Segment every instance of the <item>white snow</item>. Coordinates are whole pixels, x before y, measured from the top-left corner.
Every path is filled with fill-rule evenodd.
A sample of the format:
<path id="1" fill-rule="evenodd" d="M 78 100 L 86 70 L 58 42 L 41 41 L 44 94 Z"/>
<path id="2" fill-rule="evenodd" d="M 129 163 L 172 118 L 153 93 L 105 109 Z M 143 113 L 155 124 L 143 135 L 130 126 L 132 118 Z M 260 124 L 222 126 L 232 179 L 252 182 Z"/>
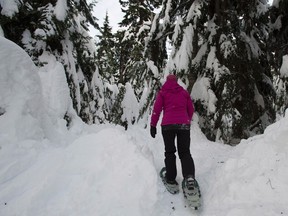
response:
<path id="1" fill-rule="evenodd" d="M 172 0 L 168 0 L 166 4 L 165 15 L 163 19 L 163 26 L 166 26 L 169 22 L 170 24 L 170 20 L 169 11 L 170 13 L 172 6 L 171 8 Z"/>
<path id="2" fill-rule="evenodd" d="M 157 67 L 155 65 L 153 61 L 149 60 L 146 64 L 149 69 L 150 69 L 154 76 L 154 77 L 158 77 L 159 76 L 159 72 Z"/>
<path id="3" fill-rule="evenodd" d="M 121 106 L 123 109 L 123 114 L 121 118 L 122 121 L 127 121 L 129 124 L 133 122 L 137 119 L 139 111 L 139 109 L 137 99 L 134 93 L 134 91 L 130 83 L 126 83 L 125 88 L 125 93 Z"/>
<path id="4" fill-rule="evenodd" d="M 175 195 L 169 194 L 165 189 L 158 175 L 159 170 L 163 167 L 164 150 L 160 127 L 158 125 L 156 138 L 152 139 L 149 134 L 149 128 L 145 129 L 141 124 L 129 127 L 126 132 L 122 127 L 111 125 L 85 125 L 75 116 L 71 127 L 68 131 L 64 125 L 63 114 L 66 110 L 73 116 L 67 92 L 67 83 L 62 74 L 63 68 L 49 56 L 43 54 L 41 58 L 47 58 L 48 64 L 39 71 L 24 51 L 12 42 L 0 37 L 0 216 L 58 216 L 62 215 L 77 216 L 160 216 L 175 215 L 188 216 L 192 215 L 215 216 L 263 216 L 288 215 L 288 144 L 288 115 L 266 129 L 264 134 L 243 141 L 235 147 L 208 141 L 199 129 L 196 115 L 194 116 L 191 131 L 191 152 L 195 161 L 196 173 L 202 192 L 202 208 L 197 212 L 186 207 L 182 193 Z M 177 180 L 180 184 L 182 180 L 179 160 L 177 160 L 178 172 Z"/>
<path id="5" fill-rule="evenodd" d="M 64 21 L 66 17 L 68 8 L 67 7 L 67 0 L 58 0 L 55 7 L 54 13 L 57 19 L 61 21 Z"/>
<path id="6" fill-rule="evenodd" d="M 200 17 L 201 15 L 201 8 L 203 4 L 204 3 L 198 0 L 196 0 L 196 2 L 195 0 L 189 10 L 186 20 L 188 22 L 193 19 L 193 20 L 196 26 L 197 21 L 196 17 Z"/>
<path id="7" fill-rule="evenodd" d="M 2 6 L 1 14 L 5 16 L 12 17 L 14 14 L 19 12 L 18 7 L 20 4 L 19 0 L 0 0 L 1 8 Z"/>
<path id="8" fill-rule="evenodd" d="M 288 77 L 288 55 L 284 55 L 282 58 L 282 65 L 280 69 L 280 75 L 283 77 Z"/>
<path id="9" fill-rule="evenodd" d="M 184 30 L 183 39 L 181 43 L 181 45 L 179 49 L 176 53 L 175 56 L 170 64 L 174 63 L 172 64 L 177 67 L 177 69 L 181 70 L 182 69 L 187 70 L 188 66 L 189 68 L 189 63 L 192 56 L 191 55 L 191 54 L 193 50 L 192 43 L 192 39 L 194 34 L 194 30 L 192 25 L 190 23 Z M 178 35 L 173 35 L 174 39 L 174 41 L 177 36 Z M 180 20 L 178 24 L 181 25 L 182 21 Z M 172 55 L 174 55 L 175 50 L 173 50 Z"/>
<path id="10" fill-rule="evenodd" d="M 47 53 L 43 53 L 39 58 L 39 59 L 47 63 L 40 69 L 39 74 L 41 78 L 43 90 L 43 96 L 45 99 L 45 105 L 46 109 L 48 109 L 51 114 L 55 115 L 57 119 L 62 119 L 65 114 L 69 108 L 71 104 L 70 93 L 67 82 L 63 65 L 61 63 L 57 62 L 55 56 L 51 55 Z"/>
<path id="11" fill-rule="evenodd" d="M 246 43 L 249 44 L 251 52 L 251 54 L 252 54 L 254 55 L 249 57 L 251 58 L 254 57 L 258 57 L 262 52 L 257 42 L 257 41 L 253 35 L 254 35 L 254 31 L 253 29 L 250 35 L 250 36 L 245 33 L 246 32 L 241 32 L 241 36 Z"/>
<path id="12" fill-rule="evenodd" d="M 231 42 L 227 37 L 225 34 L 221 34 L 219 41 L 221 51 L 223 52 L 225 58 L 227 59 L 230 54 L 233 53 L 234 49 L 234 48 Z"/>
<path id="13" fill-rule="evenodd" d="M 213 113 L 216 111 L 216 107 L 215 105 L 217 101 L 217 98 L 211 89 L 209 81 L 209 78 L 205 77 L 202 77 L 197 79 L 193 87 L 191 95 L 194 100 L 201 100 L 203 104 L 207 107 L 207 116 L 209 113 Z"/>
<path id="14" fill-rule="evenodd" d="M 279 6 L 279 4 L 280 0 L 269 0 L 270 5 L 272 1 L 272 6 L 276 7 L 277 9 Z"/>
<path id="15" fill-rule="evenodd" d="M 271 27 L 276 30 L 280 30 L 282 26 L 282 21 L 283 15 L 279 15 L 275 21 L 275 22 L 271 24 Z"/>
<path id="16" fill-rule="evenodd" d="M 178 38 L 180 33 L 181 35 L 181 26 L 183 26 L 183 19 L 180 17 L 179 17 L 176 22 L 173 32 L 174 32 L 172 37 L 172 41 L 176 41 L 177 40 L 177 36 Z"/>
<path id="17" fill-rule="evenodd" d="M 0 80 L 0 107 L 5 110 L 5 114 L 1 118 L 0 127 L 1 135 L 4 134 L 14 139 L 28 139 L 34 137 L 40 138 L 43 137 L 43 133 L 42 120 L 44 116 L 42 106 L 42 89 L 40 83 L 40 79 L 37 73 L 37 69 L 28 55 L 16 45 L 0 36 L 0 50 L 1 54 L 0 63 L 0 69 L 1 73 Z"/>
<path id="18" fill-rule="evenodd" d="M 4 33 L 2 27 L 0 25 L 0 36 L 4 37 Z"/>
<path id="19" fill-rule="evenodd" d="M 259 16 L 267 12 L 269 7 L 269 5 L 267 5 L 267 1 L 265 1 L 261 0 L 257 2 L 257 7 L 256 5 L 257 10 L 257 14 L 260 14 L 257 16 Z"/>

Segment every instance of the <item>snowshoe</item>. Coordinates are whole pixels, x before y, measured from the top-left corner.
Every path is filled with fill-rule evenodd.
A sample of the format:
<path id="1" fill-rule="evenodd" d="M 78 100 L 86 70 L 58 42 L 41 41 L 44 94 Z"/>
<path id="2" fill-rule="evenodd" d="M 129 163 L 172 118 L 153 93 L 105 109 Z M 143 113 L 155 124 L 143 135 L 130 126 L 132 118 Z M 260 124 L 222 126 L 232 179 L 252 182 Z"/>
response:
<path id="1" fill-rule="evenodd" d="M 160 176 L 165 187 L 166 187 L 167 191 L 171 193 L 171 194 L 175 194 L 179 193 L 179 187 L 178 183 L 174 180 L 175 181 L 167 181 L 166 176 L 166 169 L 167 168 L 163 167 L 160 172 Z"/>
<path id="2" fill-rule="evenodd" d="M 201 195 L 200 188 L 198 182 L 194 178 L 189 176 L 182 181 L 182 186 L 184 197 L 187 202 L 187 203 L 190 208 L 194 208 L 196 211 L 201 205 Z"/>

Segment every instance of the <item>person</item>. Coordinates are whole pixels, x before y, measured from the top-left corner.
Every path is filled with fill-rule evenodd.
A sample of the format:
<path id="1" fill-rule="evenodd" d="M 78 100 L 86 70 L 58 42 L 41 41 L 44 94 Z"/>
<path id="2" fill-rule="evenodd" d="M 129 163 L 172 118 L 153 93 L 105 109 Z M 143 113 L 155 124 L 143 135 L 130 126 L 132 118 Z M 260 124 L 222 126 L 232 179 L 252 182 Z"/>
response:
<path id="1" fill-rule="evenodd" d="M 194 106 L 191 98 L 187 90 L 186 90 L 177 83 L 177 77 L 172 74 L 167 76 L 166 81 L 158 93 L 155 100 L 151 117 L 150 129 L 150 133 L 153 138 L 155 138 L 157 131 L 156 127 L 162 110 L 163 112 L 161 127 L 165 148 L 165 158 L 164 160 L 165 166 L 160 173 L 162 180 L 169 192 L 174 194 L 179 192 L 179 187 L 176 178 L 177 174 L 176 159 L 176 152 L 175 137 L 177 140 L 177 144 L 178 154 L 181 162 L 182 174 L 184 179 L 182 183 L 193 184 L 193 180 L 195 179 L 195 168 L 193 159 L 190 152 L 190 126 L 194 110 Z"/>

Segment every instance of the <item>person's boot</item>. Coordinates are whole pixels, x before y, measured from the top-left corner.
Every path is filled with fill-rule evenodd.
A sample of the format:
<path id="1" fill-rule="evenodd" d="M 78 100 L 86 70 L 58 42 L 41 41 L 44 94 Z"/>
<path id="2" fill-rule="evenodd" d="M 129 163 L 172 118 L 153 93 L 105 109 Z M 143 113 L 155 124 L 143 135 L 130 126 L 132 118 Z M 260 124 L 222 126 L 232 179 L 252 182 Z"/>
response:
<path id="1" fill-rule="evenodd" d="M 197 209 L 201 206 L 200 199 L 201 197 L 200 188 L 197 181 L 192 177 L 194 176 L 188 176 L 182 181 L 182 185 L 183 193 L 185 198 L 188 202 L 189 206 L 194 208 Z"/>
<path id="2" fill-rule="evenodd" d="M 167 180 L 166 177 L 166 169 L 167 168 L 163 167 L 160 172 L 160 176 L 162 180 L 163 183 L 168 191 L 169 192 L 172 194 L 176 194 L 179 193 L 179 186 L 176 180 L 172 181 Z"/>

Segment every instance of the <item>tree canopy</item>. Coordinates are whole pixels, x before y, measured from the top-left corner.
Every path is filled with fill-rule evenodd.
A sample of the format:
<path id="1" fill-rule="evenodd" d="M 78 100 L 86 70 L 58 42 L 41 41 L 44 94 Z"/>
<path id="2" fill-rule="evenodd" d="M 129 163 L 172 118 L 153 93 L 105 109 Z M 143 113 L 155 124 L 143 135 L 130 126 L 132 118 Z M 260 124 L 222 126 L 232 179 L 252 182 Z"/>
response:
<path id="1" fill-rule="evenodd" d="M 24 48 L 39 68 L 45 65 L 46 56 L 51 56 L 63 65 L 74 108 L 83 121 L 89 124 L 111 122 L 127 127 L 142 120 L 148 127 L 150 111 L 156 94 L 167 74 L 173 73 L 178 76 L 180 84 L 187 88 L 193 100 L 200 127 L 206 136 L 210 139 L 233 145 L 244 139 L 263 132 L 265 128 L 276 120 L 278 115 L 283 116 L 287 107 L 288 55 L 287 51 L 288 37 L 288 3 L 284 0 L 278 0 L 271 6 L 264 0 L 247 0 L 243 1 L 221 0 L 210 1 L 204 0 L 178 1 L 166 0 L 119 0 L 124 16 L 119 22 L 119 30 L 113 33 L 107 12 L 102 26 L 92 12 L 97 9 L 97 2 L 88 4 L 86 0 L 69 0 L 64 3 L 58 0 L 32 1 L 25 0 L 21 1 L 14 0 L 10 2 L 13 11 L 8 13 L 2 0 L 0 4 L 0 23 L 4 36 Z M 94 40 L 89 33 L 89 26 L 96 28 L 99 33 Z M 69 119 L 69 114 L 62 117 Z"/>

